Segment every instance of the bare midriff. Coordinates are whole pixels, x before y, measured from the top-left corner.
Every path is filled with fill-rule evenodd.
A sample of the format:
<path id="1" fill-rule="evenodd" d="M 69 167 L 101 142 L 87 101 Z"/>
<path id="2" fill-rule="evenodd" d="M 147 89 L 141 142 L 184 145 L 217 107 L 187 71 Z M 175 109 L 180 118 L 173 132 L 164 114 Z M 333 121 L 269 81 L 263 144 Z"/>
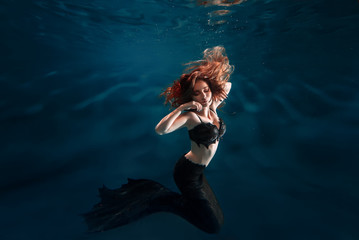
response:
<path id="1" fill-rule="evenodd" d="M 212 159 L 215 154 L 218 147 L 219 140 L 209 146 L 207 149 L 202 143 L 199 147 L 196 142 L 192 141 L 191 142 L 191 149 L 185 156 L 187 159 L 197 164 L 208 166 L 208 165 Z"/>

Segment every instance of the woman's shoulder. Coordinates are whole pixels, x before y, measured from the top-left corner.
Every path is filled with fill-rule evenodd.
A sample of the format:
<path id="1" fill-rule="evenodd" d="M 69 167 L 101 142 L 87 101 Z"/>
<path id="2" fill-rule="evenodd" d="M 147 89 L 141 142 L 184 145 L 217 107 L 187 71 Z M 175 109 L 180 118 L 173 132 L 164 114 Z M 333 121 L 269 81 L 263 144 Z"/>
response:
<path id="1" fill-rule="evenodd" d="M 182 114 L 183 116 L 187 118 L 187 123 L 186 125 L 188 129 L 194 128 L 192 127 L 196 125 L 197 125 L 199 121 L 198 115 L 195 112 L 195 110 L 191 110 L 187 111 L 184 111 Z"/>
<path id="2" fill-rule="evenodd" d="M 187 110 L 183 112 L 182 115 L 188 118 L 188 119 L 192 119 L 196 117 L 196 115 L 195 110 Z"/>
<path id="3" fill-rule="evenodd" d="M 212 103 L 209 108 L 209 109 L 217 115 L 217 110 L 218 106 L 223 102 L 221 101 L 212 101 Z"/>

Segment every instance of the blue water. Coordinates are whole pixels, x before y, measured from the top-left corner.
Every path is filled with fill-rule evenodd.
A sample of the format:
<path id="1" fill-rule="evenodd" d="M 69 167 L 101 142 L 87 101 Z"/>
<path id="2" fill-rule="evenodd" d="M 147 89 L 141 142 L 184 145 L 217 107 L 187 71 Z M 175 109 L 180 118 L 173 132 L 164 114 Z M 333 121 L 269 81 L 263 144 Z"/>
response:
<path id="1" fill-rule="evenodd" d="M 359 173 L 359 44 L 359 1 L 317 0 L 303 1 L 267 0 L 260 1 L 250 0 L 234 6 L 200 6 L 189 0 L 135 0 L 131 1 L 97 0 L 40 0 L 34 1 L 0 0 L 0 140 L 1 144 L 0 193 L 0 238 L 4 240 L 31 239 L 218 239 L 222 240 L 299 239 L 328 239 L 359 240 Z M 224 211 L 225 223 L 219 235 L 207 235 L 177 216 L 161 213 L 147 217 L 127 226 L 97 234 L 85 234 L 86 228 L 79 214 L 87 211 L 98 201 L 97 190 L 103 183 L 112 188 L 119 187 L 128 178 L 150 178 L 176 190 L 172 177 L 173 166 L 178 158 L 190 149 L 189 140 L 185 129 L 162 137 L 155 134 L 154 126 L 169 110 L 157 95 L 182 73 L 183 63 L 200 58 L 203 49 L 223 44 L 236 69 L 232 77 L 233 86 L 226 105 L 220 113 L 227 125 L 227 132 L 215 157 L 205 172 Z M 226 15 L 218 15 L 216 10 L 230 10 Z"/>

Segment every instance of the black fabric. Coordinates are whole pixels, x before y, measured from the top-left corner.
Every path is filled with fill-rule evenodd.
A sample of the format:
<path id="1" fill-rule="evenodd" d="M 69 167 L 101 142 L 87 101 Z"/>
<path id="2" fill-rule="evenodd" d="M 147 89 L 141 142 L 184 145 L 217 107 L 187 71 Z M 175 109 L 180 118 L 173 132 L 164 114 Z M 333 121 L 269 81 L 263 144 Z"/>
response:
<path id="1" fill-rule="evenodd" d="M 222 137 L 225 133 L 226 129 L 226 125 L 225 124 L 221 118 L 219 118 L 219 123 L 220 125 L 218 129 L 216 125 L 215 125 L 211 123 L 204 123 L 201 118 L 197 115 L 201 122 L 201 123 L 196 126 L 192 129 L 188 131 L 190 139 L 195 142 L 196 142 L 198 146 L 203 145 L 207 148 L 218 140 L 222 138 Z"/>
<path id="2" fill-rule="evenodd" d="M 208 233 L 217 233 L 220 229 L 223 222 L 223 214 L 216 198 L 203 173 L 205 166 L 194 163 L 185 158 L 184 155 L 177 161 L 174 171 L 174 178 L 176 183 L 182 194 L 177 193 L 170 190 L 155 181 L 144 179 L 135 180 L 131 179 L 119 189 L 112 190 L 105 187 L 99 189 L 101 199 L 100 203 L 96 204 L 90 212 L 82 214 L 88 226 L 90 232 L 104 231 L 130 223 L 138 219 L 156 212 L 170 212 L 182 217 L 200 229 Z"/>

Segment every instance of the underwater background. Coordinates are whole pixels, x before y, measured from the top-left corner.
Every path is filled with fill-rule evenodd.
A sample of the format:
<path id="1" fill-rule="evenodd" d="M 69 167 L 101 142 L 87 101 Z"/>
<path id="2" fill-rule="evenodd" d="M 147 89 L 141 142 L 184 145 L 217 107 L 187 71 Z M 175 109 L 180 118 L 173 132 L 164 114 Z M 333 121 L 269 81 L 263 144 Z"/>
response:
<path id="1" fill-rule="evenodd" d="M 134 239 L 218 239 L 222 240 L 293 239 L 328 239 L 359 240 L 359 13 L 359 1 L 315 0 L 290 1 L 286 0 L 248 0 L 238 4 L 217 4 L 213 1 L 167 0 L 134 0 L 130 1 L 100 0 L 37 0 L 30 1 L 0 0 L 0 143 L 0 240 L 31 239 Z M 163 136 L 156 135 L 154 128 L 160 119 L 170 111 L 159 96 L 161 91 L 179 77 L 186 62 L 199 59 L 203 50 L 217 45 L 225 46 L 231 64 L 236 68 L 231 80 L 232 89 L 226 104 L 218 113 L 227 124 L 227 131 L 213 160 L 206 170 L 207 179 L 215 192 L 224 212 L 225 222 L 219 235 L 208 235 L 175 215 L 158 213 L 117 229 L 101 233 L 89 234 L 80 214 L 88 211 L 99 201 L 97 190 L 103 184 L 111 188 L 116 188 L 127 182 L 127 178 L 147 178 L 155 180 L 176 191 L 172 175 L 174 164 L 180 156 L 189 150 L 190 143 L 185 129 Z"/>

